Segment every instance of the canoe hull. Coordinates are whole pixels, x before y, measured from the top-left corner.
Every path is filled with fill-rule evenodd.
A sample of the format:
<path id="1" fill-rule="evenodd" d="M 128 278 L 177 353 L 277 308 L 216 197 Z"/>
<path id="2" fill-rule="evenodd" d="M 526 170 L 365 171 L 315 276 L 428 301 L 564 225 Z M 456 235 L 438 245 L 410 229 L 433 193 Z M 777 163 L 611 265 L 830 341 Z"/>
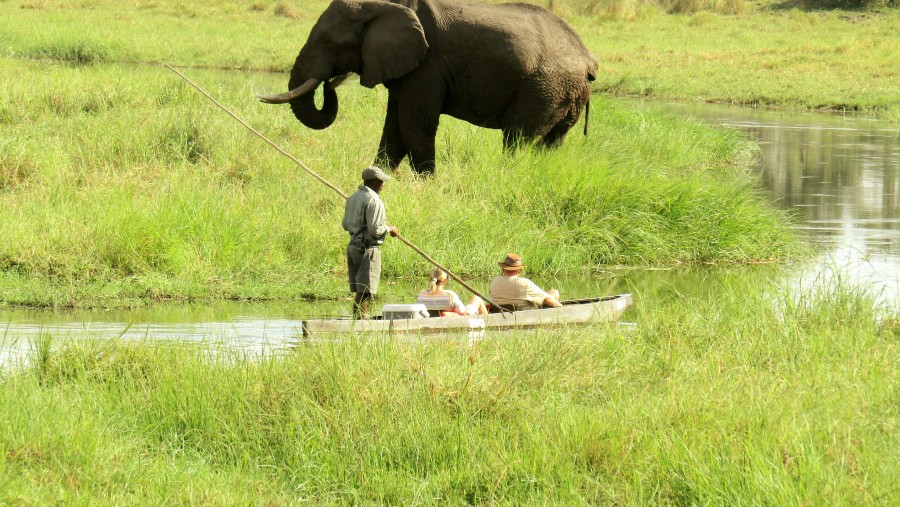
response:
<path id="1" fill-rule="evenodd" d="M 311 337 L 323 335 L 354 333 L 396 333 L 413 332 L 430 333 L 452 331 L 482 331 L 488 329 L 516 329 L 607 322 L 615 322 L 633 302 L 631 294 L 618 295 L 564 302 L 563 307 L 519 311 L 482 315 L 387 320 L 379 319 L 360 320 L 342 319 L 323 319 L 303 321 L 303 335 Z"/>

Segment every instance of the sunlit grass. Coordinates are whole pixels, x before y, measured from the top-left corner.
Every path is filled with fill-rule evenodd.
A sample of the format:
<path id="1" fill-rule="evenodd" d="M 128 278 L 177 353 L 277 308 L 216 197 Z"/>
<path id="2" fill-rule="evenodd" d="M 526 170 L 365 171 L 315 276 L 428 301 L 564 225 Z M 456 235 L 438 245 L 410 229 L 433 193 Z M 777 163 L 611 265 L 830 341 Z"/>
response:
<path id="1" fill-rule="evenodd" d="M 637 2 L 629 0 L 554 0 L 552 8 L 574 26 L 601 64 L 596 89 L 605 93 L 784 107 L 880 111 L 900 104 L 900 90 L 894 69 L 900 68 L 900 55 L 895 34 L 900 15 L 898 8 L 865 11 L 810 8 L 803 10 L 775 2 L 685 0 Z M 100 61 L 155 62 L 227 68 L 287 71 L 327 2 L 257 1 L 225 2 L 214 0 L 198 2 L 114 2 L 18 1 L 0 2 L 0 46 L 7 55 L 23 58 L 64 60 L 83 64 Z M 535 4 L 547 6 L 547 1 L 533 0 Z"/>
<path id="2" fill-rule="evenodd" d="M 571 22 L 601 63 L 596 89 L 607 94 L 732 103 L 768 107 L 880 111 L 900 104 L 900 93 L 894 69 L 900 68 L 900 50 L 895 34 L 900 18 L 900 9 L 858 11 L 848 2 L 807 2 L 809 10 L 779 2 L 676 0 L 664 1 L 598 0 L 553 0 L 554 11 Z M 530 2 L 547 8 L 548 0 L 534 0 Z M 832 9 L 841 5 L 852 10 L 846 11 Z"/>
<path id="3" fill-rule="evenodd" d="M 340 202 L 163 69 L 120 62 L 164 62 L 213 67 L 286 70 L 324 2 L 140 2 L 127 6 L 106 2 L 0 2 L 0 41 L 7 49 L 0 94 L 0 228 L 13 240 L 0 247 L 4 300 L 13 303 L 65 305 L 114 304 L 117 298 L 275 298 L 341 294 Z M 464 275 L 487 277 L 496 259 L 512 249 L 525 253 L 537 275 L 591 271 L 607 265 L 655 266 L 781 260 L 797 254 L 783 215 L 755 196 L 755 181 L 741 171 L 757 151 L 734 133 L 716 132 L 680 119 L 636 112 L 596 96 L 591 135 L 585 142 L 575 128 L 561 151 L 502 154 L 498 134 L 445 117 L 438 138 L 439 175 L 434 180 L 417 181 L 403 168 L 385 194 L 390 216 L 406 236 Z M 558 1 L 553 7 L 573 23 L 602 63 L 597 89 L 613 95 L 640 95 L 804 107 L 875 109 L 890 120 L 897 103 L 892 12 L 848 19 L 838 13 L 784 11 L 728 17 L 707 11 L 690 16 L 668 16 L 650 8 L 633 22 L 622 22 Z M 284 109 L 256 104 L 255 91 L 284 89 L 285 73 L 240 76 L 190 71 L 200 83 L 348 192 L 355 188 L 358 170 L 373 158 L 387 93 L 348 84 L 340 89 L 343 107 L 337 125 L 323 132 L 305 131 Z M 386 276 L 416 276 L 425 265 L 413 252 L 388 242 Z"/>
<path id="4" fill-rule="evenodd" d="M 653 302 L 641 295 L 633 327 L 596 326 L 548 331 L 492 333 L 478 343 L 450 336 L 407 341 L 377 336 L 339 342 L 306 343 L 284 355 L 252 360 L 237 352 L 208 355 L 204 346 L 100 341 L 42 342 L 25 370 L 5 371 L 0 396 L 5 423 L 0 429 L 0 447 L 4 456 L 0 501 L 135 503 L 166 497 L 168 502 L 289 503 L 305 499 L 321 503 L 611 503 L 633 505 L 665 503 L 712 504 L 893 504 L 898 496 L 894 486 L 897 444 L 895 394 L 900 385 L 893 309 L 877 306 L 871 294 L 837 282 L 799 293 L 738 283 L 725 277 L 707 295 Z"/>
<path id="5" fill-rule="evenodd" d="M 0 132 L 0 175 L 6 191 L 0 195 L 0 231 L 9 239 L 0 246 L 8 302 L 35 304 L 79 304 L 115 286 L 122 297 L 178 298 L 209 297 L 267 298 L 342 295 L 344 232 L 339 228 L 343 200 L 264 144 L 166 69 L 115 65 L 76 66 L 3 60 L 2 95 L 20 98 L 4 102 Z M 595 97 L 589 138 L 573 131 L 561 150 L 503 153 L 499 133 L 447 118 L 438 133 L 438 175 L 432 179 L 416 179 L 404 164 L 383 193 L 390 221 L 400 227 L 406 237 L 462 274 L 487 278 L 507 251 L 521 251 L 535 274 L 574 273 L 610 265 L 638 266 L 707 263 L 740 263 L 790 258 L 799 252 L 785 215 L 755 195 L 756 180 L 744 171 L 758 149 L 732 131 L 717 131 L 696 122 L 655 113 L 639 112 Z M 359 170 L 370 162 L 378 142 L 386 93 L 348 84 L 339 89 L 342 105 L 338 124 L 320 133 L 303 130 L 286 108 L 258 104 L 254 91 L 278 87 L 280 75 L 189 71 L 196 81 L 348 194 L 359 184 Z M 385 276 L 417 276 L 427 266 L 412 249 L 387 241 Z M 67 289 L 49 302 L 42 287 L 47 279 Z M 35 290 L 14 289 L 30 277 Z"/>
<path id="6" fill-rule="evenodd" d="M 349 504 L 851 504 L 896 505 L 898 313 L 839 277 L 802 291 L 738 284 L 727 274 L 693 297 L 671 286 L 664 297 L 635 288 L 637 306 L 625 317 L 636 324 L 493 334 L 476 344 L 452 336 L 409 343 L 378 336 L 337 343 L 305 343 L 290 353 L 261 359 L 191 344 L 38 338 L 22 368 L 0 370 L 0 504 Z M 340 199 L 268 148 L 163 68 L 122 62 L 161 62 L 236 69 L 279 70 L 278 75 L 187 71 L 209 91 L 348 193 L 372 158 L 380 132 L 387 93 L 347 84 L 339 90 L 343 107 L 337 123 L 322 133 L 302 129 L 286 109 L 257 104 L 255 91 L 284 89 L 287 69 L 325 2 L 255 1 L 153 2 L 14 0 L 0 2 L 0 292 L 4 304 L 122 306 L 163 299 L 338 297 L 345 294 Z M 498 133 L 446 118 L 438 133 L 438 175 L 417 180 L 404 164 L 383 193 L 390 219 L 406 236 L 465 277 L 487 280 L 503 253 L 521 251 L 534 275 L 596 272 L 612 265 L 659 266 L 744 263 L 795 258 L 801 252 L 786 216 L 756 195 L 757 183 L 745 170 L 758 149 L 737 135 L 595 97 L 588 140 L 574 130 L 560 151 L 503 154 Z M 633 8 L 624 2 L 591 11 L 562 0 L 553 7 L 575 25 L 602 63 L 598 89 L 606 93 L 803 107 L 877 109 L 890 118 L 897 107 L 895 13 L 861 16 L 824 12 L 663 15 L 658 8 Z M 387 282 L 423 273 L 426 264 L 412 251 L 390 240 L 385 248 Z"/>

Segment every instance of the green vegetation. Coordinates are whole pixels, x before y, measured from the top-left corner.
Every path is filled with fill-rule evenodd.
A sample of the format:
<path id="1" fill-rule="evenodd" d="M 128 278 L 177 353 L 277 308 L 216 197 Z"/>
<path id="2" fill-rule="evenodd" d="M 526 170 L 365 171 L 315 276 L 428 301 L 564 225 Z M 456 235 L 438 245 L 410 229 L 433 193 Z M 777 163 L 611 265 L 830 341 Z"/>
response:
<path id="1" fill-rule="evenodd" d="M 261 358 L 207 344 L 38 339 L 25 366 L 0 370 L 0 505 L 96 504 L 459 504 L 897 505 L 899 313 L 837 276 L 800 292 L 746 282 L 731 268 L 691 298 L 677 283 L 635 288 L 637 306 L 625 315 L 637 325 L 493 334 L 475 344 L 451 335 L 405 342 L 378 336 L 338 343 L 302 343 L 293 351 Z M 302 129 L 286 108 L 261 105 L 252 96 L 258 90 L 284 90 L 285 73 L 325 1 L 0 0 L 0 290 L 0 304 L 105 307 L 140 305 L 162 299 L 343 297 L 342 199 L 296 168 L 155 62 L 192 66 L 189 75 L 259 129 L 349 193 L 372 156 L 380 131 L 387 93 L 344 84 L 338 123 L 321 133 Z M 501 153 L 499 134 L 447 118 L 438 132 L 438 175 L 418 180 L 403 166 L 383 193 L 389 216 L 405 235 L 466 278 L 485 280 L 508 250 L 523 252 L 534 275 L 591 273 L 611 266 L 735 265 L 796 258 L 804 253 L 787 216 L 757 195 L 757 180 L 745 170 L 759 149 L 733 131 L 720 131 L 668 115 L 637 111 L 602 94 L 865 110 L 896 120 L 900 107 L 895 12 L 780 11 L 742 2 L 603 3 L 556 0 L 553 7 L 574 24 L 602 62 L 587 140 L 574 131 L 560 151 Z M 391 240 L 386 248 L 386 292 L 426 269 L 416 253 Z"/>
<path id="2" fill-rule="evenodd" d="M 265 145 L 166 69 L 142 66 L 102 65 L 76 66 L 4 59 L 0 88 L 10 100 L 3 101 L 0 149 L 1 202 L 0 233 L 7 239 L 0 247 L 0 287 L 7 303 L 97 306 L 135 304 L 146 298 L 273 298 L 344 295 L 343 232 L 339 226 L 344 201 Z M 501 151 L 499 134 L 447 118 L 439 133 L 439 174 L 432 180 L 417 180 L 405 169 L 384 192 L 390 218 L 416 243 L 466 276 L 485 277 L 495 271 L 495 261 L 509 250 L 522 250 L 535 274 L 573 272 L 611 264 L 650 265 L 708 262 L 723 263 L 778 259 L 795 254 L 798 247 L 788 233 L 786 217 L 754 194 L 755 180 L 742 171 L 757 149 L 734 132 L 716 131 L 692 121 L 629 110 L 608 100 L 595 98 L 589 139 L 574 133 L 561 151 L 523 151 L 511 157 Z M 225 103 L 349 193 L 358 183 L 360 168 L 369 161 L 381 126 L 384 89 L 372 93 L 356 85 L 341 88 L 341 123 L 315 134 L 300 128 L 287 109 L 258 104 L 251 96 L 256 88 L 278 88 L 283 76 L 194 70 L 191 74 Z M 415 276 L 427 268 L 413 250 L 389 241 L 386 277 Z"/>
<path id="3" fill-rule="evenodd" d="M 866 9 L 875 11 L 884 8 L 897 7 L 900 3 L 896 0 L 798 0 L 776 1 L 767 0 L 761 1 L 735 0 L 524 0 L 558 12 L 607 17 L 622 17 L 627 14 L 634 18 L 639 12 L 658 11 L 673 14 L 692 14 L 700 12 L 709 12 L 728 15 L 747 14 L 760 11 L 796 8 L 815 9 Z M 487 0 L 499 3 L 503 0 Z"/>
<path id="4" fill-rule="evenodd" d="M 597 91 L 602 93 L 785 107 L 877 111 L 900 105 L 900 53 L 896 33 L 900 20 L 899 9 L 832 10 L 828 0 L 796 4 L 782 2 L 734 0 L 552 0 L 553 9 L 572 23 L 601 62 Z M 0 46 L 10 55 L 25 58 L 59 58 L 72 61 L 158 62 L 198 66 L 285 71 L 292 63 L 311 26 L 328 3 L 323 0 L 298 1 L 280 0 L 179 2 L 138 0 L 126 3 L 97 0 L 11 0 L 0 3 Z M 851 8 L 856 0 L 836 0 Z M 550 0 L 531 0 L 546 7 Z"/>
<path id="5" fill-rule="evenodd" d="M 155 63 L 194 66 L 188 73 L 242 116 L 349 193 L 356 186 L 359 169 L 371 160 L 383 117 L 385 90 L 369 91 L 350 83 L 339 90 L 343 106 L 337 124 L 324 132 L 306 131 L 284 108 L 260 105 L 252 97 L 257 90 L 283 90 L 289 65 L 326 2 L 257 1 L 149 2 L 10 0 L 0 6 L 0 192 L 0 292 L 4 304 L 83 306 L 129 306 L 156 299 L 337 297 L 344 294 L 340 199 L 271 150 Z M 577 273 L 610 265 L 655 266 L 706 263 L 741 263 L 789 259 L 802 250 L 790 233 L 790 219 L 755 194 L 756 181 L 744 171 L 757 150 L 734 132 L 716 132 L 692 122 L 652 113 L 639 113 L 599 95 L 594 100 L 590 138 L 572 132 L 562 151 L 502 154 L 498 134 L 446 118 L 439 132 L 439 175 L 431 181 L 415 180 L 404 168 L 385 192 L 390 217 L 407 237 L 464 276 L 484 278 L 507 250 L 522 251 L 535 274 Z M 766 105 L 863 109 L 893 120 L 900 103 L 894 11 L 855 14 L 734 8 L 737 16 L 704 11 L 691 15 L 664 15 L 694 9 L 648 3 L 621 17 L 599 3 L 560 1 L 552 6 L 573 23 L 602 63 L 597 92 Z M 387 245 L 386 277 L 417 276 L 426 266 L 403 245 Z M 728 12 L 722 4 L 697 4 L 699 8 Z"/>
<path id="6" fill-rule="evenodd" d="M 763 292 L 723 277 L 711 295 L 640 306 L 635 328 L 595 327 L 491 335 L 475 344 L 450 336 L 410 342 L 375 337 L 346 342 L 301 344 L 295 352 L 253 361 L 238 353 L 210 355 L 199 346 L 93 341 L 63 343 L 44 340 L 35 347 L 29 368 L 6 373 L 0 384 L 0 504 L 225 504 L 282 505 L 311 501 L 317 504 L 498 504 L 855 505 L 897 505 L 898 453 L 899 327 L 894 313 L 878 307 L 870 296 L 837 280 L 810 292 L 786 296 L 779 287 Z"/>
<path id="7" fill-rule="evenodd" d="M 607 94 L 732 103 L 745 105 L 838 110 L 880 111 L 900 105 L 900 46 L 895 30 L 900 23 L 900 10 L 869 14 L 837 11 L 795 11 L 766 11 L 734 16 L 716 14 L 704 11 L 682 16 L 661 15 L 655 10 L 636 13 L 634 19 L 616 18 L 597 23 L 596 18 L 574 18 L 579 33 L 588 33 L 588 43 L 601 62 L 597 90 Z"/>

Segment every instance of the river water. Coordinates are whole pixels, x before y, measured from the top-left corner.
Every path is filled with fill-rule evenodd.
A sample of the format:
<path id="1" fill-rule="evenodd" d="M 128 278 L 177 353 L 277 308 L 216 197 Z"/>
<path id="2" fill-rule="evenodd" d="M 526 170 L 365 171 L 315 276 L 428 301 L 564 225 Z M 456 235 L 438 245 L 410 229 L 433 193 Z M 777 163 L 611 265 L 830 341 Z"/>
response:
<path id="1" fill-rule="evenodd" d="M 720 127 L 737 129 L 750 135 L 761 145 L 762 153 L 757 165 L 766 194 L 776 205 L 792 211 L 798 218 L 799 226 L 816 248 L 818 258 L 795 275 L 799 278 L 815 279 L 825 272 L 836 272 L 854 283 L 870 287 L 884 299 L 896 301 L 900 296 L 900 126 L 868 117 L 844 114 L 781 112 L 711 105 L 673 103 L 650 106 L 693 117 Z"/>
<path id="2" fill-rule="evenodd" d="M 689 116 L 722 128 L 737 129 L 755 138 L 763 149 L 757 167 L 766 195 L 777 205 L 795 212 L 801 230 L 815 246 L 819 256 L 812 262 L 792 272 L 790 283 L 807 284 L 837 273 L 851 281 L 874 289 L 884 300 L 900 300 L 900 126 L 861 116 L 836 114 L 781 112 L 702 104 L 632 102 L 634 109 L 652 108 Z M 91 312 L 51 312 L 31 310 L 0 310 L 0 363 L 18 364 L 27 359 L 37 337 L 47 334 L 59 339 L 198 340 L 239 347 L 252 353 L 267 353 L 297 341 L 300 320 L 306 317 L 347 314 L 350 301 L 335 302 L 260 304 L 225 302 L 200 306 L 187 304 L 167 305 L 133 311 Z M 636 293 L 636 304 L 672 293 L 682 294 L 708 290 L 725 276 L 767 277 L 785 271 L 768 265 L 733 268 L 690 268 L 663 270 L 633 270 L 612 272 L 586 279 L 536 280 L 542 285 L 559 287 L 567 298 L 626 292 Z"/>

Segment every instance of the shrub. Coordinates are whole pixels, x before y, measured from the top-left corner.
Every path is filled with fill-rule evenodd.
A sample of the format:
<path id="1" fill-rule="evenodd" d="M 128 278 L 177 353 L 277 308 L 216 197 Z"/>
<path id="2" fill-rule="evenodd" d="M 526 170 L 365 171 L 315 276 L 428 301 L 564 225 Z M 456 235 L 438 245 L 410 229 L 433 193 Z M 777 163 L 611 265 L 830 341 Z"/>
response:
<path id="1" fill-rule="evenodd" d="M 900 0 L 801 0 L 801 4 L 808 8 L 817 8 L 856 9 L 860 10 L 873 9 L 888 7 L 900 7 Z"/>

